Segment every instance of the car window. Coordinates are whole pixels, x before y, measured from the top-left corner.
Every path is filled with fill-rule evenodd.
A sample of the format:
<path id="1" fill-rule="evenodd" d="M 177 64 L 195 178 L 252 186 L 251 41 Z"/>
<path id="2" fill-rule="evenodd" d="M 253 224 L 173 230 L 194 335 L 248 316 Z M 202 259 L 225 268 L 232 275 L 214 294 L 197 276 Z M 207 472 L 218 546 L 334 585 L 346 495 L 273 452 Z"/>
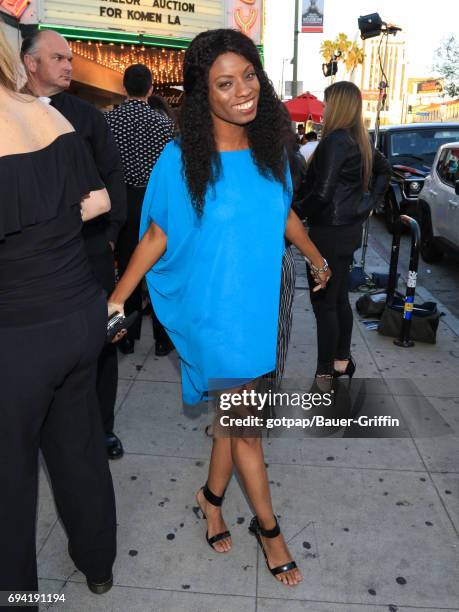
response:
<path id="1" fill-rule="evenodd" d="M 438 149 L 441 145 L 455 140 L 459 140 L 459 125 L 457 130 L 454 128 L 443 129 L 439 128 L 412 130 L 406 130 L 392 133 L 390 137 L 390 156 L 396 158 L 408 158 L 419 159 L 431 164 Z"/>
<path id="2" fill-rule="evenodd" d="M 437 163 L 436 170 L 439 176 L 443 181 L 444 178 L 444 172 L 443 172 L 445 161 L 448 151 L 448 149 L 444 149 L 440 155 Z"/>
<path id="3" fill-rule="evenodd" d="M 437 167 L 437 171 L 441 179 L 450 186 L 454 187 L 456 180 L 459 180 L 459 148 L 446 148 L 443 152 L 439 160 L 439 163 Z"/>

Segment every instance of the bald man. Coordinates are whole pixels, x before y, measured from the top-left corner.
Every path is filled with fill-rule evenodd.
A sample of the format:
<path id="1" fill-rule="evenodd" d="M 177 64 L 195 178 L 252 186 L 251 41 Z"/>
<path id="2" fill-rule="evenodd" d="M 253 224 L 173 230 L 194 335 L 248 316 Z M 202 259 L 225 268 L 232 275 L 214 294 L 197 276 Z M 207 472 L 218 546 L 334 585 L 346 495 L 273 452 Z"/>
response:
<path id="1" fill-rule="evenodd" d="M 25 66 L 28 79 L 27 90 L 57 108 L 68 120 L 85 141 L 93 157 L 102 179 L 109 193 L 111 204 L 111 212 L 84 225 L 83 234 L 89 259 L 95 276 L 109 296 L 115 287 L 114 257 L 113 253 L 120 231 L 126 220 L 126 190 L 121 159 L 117 145 L 102 113 L 89 103 L 66 92 L 72 80 L 72 52 L 66 40 L 59 34 L 51 30 L 38 31 L 24 40 L 21 49 L 21 58 Z M 117 351 L 115 345 L 107 345 L 101 353 L 98 364 L 97 392 L 104 430 L 107 452 L 109 459 L 117 459 L 123 457 L 123 449 L 120 439 L 113 433 L 114 425 L 114 413 L 118 380 Z"/>

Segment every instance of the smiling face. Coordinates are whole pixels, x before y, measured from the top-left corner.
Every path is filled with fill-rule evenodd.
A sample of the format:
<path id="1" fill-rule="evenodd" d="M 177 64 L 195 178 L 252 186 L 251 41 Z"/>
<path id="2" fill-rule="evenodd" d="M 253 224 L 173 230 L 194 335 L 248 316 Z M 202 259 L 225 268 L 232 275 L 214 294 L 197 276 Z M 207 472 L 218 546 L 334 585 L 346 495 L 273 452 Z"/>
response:
<path id="1" fill-rule="evenodd" d="M 235 53 L 229 52 L 219 56 L 210 68 L 208 85 L 209 91 L 209 103 L 212 119 L 214 124 L 223 122 L 237 126 L 243 126 L 255 119 L 260 92 L 260 83 L 252 63 L 244 57 Z"/>

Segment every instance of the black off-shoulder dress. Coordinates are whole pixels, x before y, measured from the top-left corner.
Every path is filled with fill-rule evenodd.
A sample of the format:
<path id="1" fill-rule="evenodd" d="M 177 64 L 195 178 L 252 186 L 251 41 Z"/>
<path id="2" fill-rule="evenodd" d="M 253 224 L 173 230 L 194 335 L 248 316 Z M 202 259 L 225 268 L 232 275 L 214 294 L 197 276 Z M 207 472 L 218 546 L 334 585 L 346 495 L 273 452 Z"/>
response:
<path id="1" fill-rule="evenodd" d="M 98 356 L 105 342 L 107 314 L 105 295 L 92 274 L 82 237 L 81 200 L 84 195 L 103 186 L 86 146 L 75 132 L 63 134 L 41 150 L 0 157 L 0 569 L 0 591 L 35 591 L 38 585 L 35 552 L 35 531 L 39 448 L 47 466 L 57 507 L 70 541 L 71 556 L 77 567 L 93 582 L 102 583 L 110 578 L 116 551 L 116 522 L 113 486 L 109 470 L 95 387 Z"/>
<path id="2" fill-rule="evenodd" d="M 92 191 L 103 187 L 95 166 L 81 138 L 74 131 L 61 135 L 47 146 L 37 151 L 3 156 L 0 160 L 0 326 L 15 326 L 54 319 L 64 314 L 77 310 L 94 298 L 100 290 L 89 267 L 81 234 L 82 226 L 80 203 L 82 197 Z"/>

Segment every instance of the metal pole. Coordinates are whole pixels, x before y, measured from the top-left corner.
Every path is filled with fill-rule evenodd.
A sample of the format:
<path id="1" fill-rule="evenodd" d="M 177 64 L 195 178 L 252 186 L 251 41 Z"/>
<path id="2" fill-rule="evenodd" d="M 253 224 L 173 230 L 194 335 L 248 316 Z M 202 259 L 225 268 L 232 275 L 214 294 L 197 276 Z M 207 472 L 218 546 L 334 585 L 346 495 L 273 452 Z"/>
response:
<path id="1" fill-rule="evenodd" d="M 388 307 L 392 303 L 395 293 L 397 281 L 397 273 L 399 256 L 402 225 L 400 218 L 398 218 L 394 225 L 393 237 L 391 249 L 391 253 L 388 282 L 386 304 Z"/>
<path id="2" fill-rule="evenodd" d="M 377 112 L 375 121 L 374 138 L 374 148 L 377 149 L 377 142 L 379 133 L 380 121 L 380 113 L 382 108 L 383 100 L 385 100 L 385 95 L 388 84 L 384 79 L 384 75 L 386 70 L 386 66 L 388 43 L 388 33 L 387 31 L 382 34 L 386 37 L 385 45 L 383 63 L 383 72 L 381 75 L 381 80 L 379 84 L 379 94 L 377 108 Z"/>
<path id="3" fill-rule="evenodd" d="M 299 5 L 299 0 L 294 0 L 295 4 L 295 11 L 294 34 L 294 43 L 293 66 L 292 93 L 292 98 L 297 97 L 298 93 L 298 37 Z"/>
<path id="4" fill-rule="evenodd" d="M 375 123 L 374 134 L 374 148 L 377 149 L 377 145 L 379 132 L 380 116 L 382 105 L 388 84 L 384 79 L 384 74 L 381 75 L 381 79 L 379 85 L 379 93 Z M 368 245 L 369 227 L 371 213 L 363 225 L 362 240 L 362 244 L 360 265 L 361 265 L 363 271 L 365 270 L 366 254 Z M 387 31 L 382 34 L 386 37 L 384 52 L 383 64 L 383 74 L 386 71 L 386 66 L 388 42 L 388 33 Z"/>
<path id="5" fill-rule="evenodd" d="M 410 332 L 413 313 L 417 276 L 419 257 L 420 233 L 420 229 L 417 221 L 406 215 L 400 215 L 398 224 L 400 228 L 402 223 L 409 227 L 411 234 L 411 243 L 410 260 L 407 283 L 407 287 L 404 302 L 404 307 L 400 337 L 398 340 L 394 340 L 394 344 L 401 347 L 413 347 L 415 342 L 410 339 Z"/>
<path id="6" fill-rule="evenodd" d="M 285 61 L 283 58 L 282 63 L 281 84 L 279 98 L 280 96 L 281 100 L 284 98 L 284 92 L 283 94 L 284 88 L 284 73 Z"/>

